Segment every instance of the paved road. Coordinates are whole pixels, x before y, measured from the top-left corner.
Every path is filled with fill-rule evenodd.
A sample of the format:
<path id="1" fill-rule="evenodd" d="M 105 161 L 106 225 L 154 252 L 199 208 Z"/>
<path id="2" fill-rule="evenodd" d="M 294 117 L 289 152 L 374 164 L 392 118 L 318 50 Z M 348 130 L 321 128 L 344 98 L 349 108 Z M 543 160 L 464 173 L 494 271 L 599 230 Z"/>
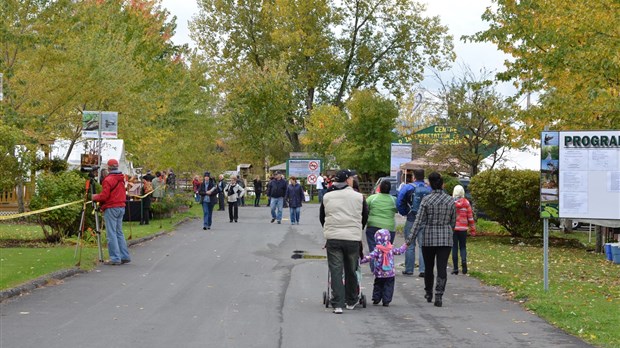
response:
<path id="1" fill-rule="evenodd" d="M 63 347 L 156 347 L 416 347 L 425 346 L 448 347 L 588 347 L 583 342 L 555 328 L 501 296 L 498 290 L 481 285 L 477 280 L 466 276 L 450 276 L 442 309 L 424 302 L 421 278 L 397 275 L 394 300 L 389 308 L 371 305 L 336 315 L 322 305 L 322 294 L 326 287 L 327 269 L 325 259 L 291 259 L 294 250 L 304 250 L 313 255 L 324 255 L 322 234 L 316 204 L 302 208 L 301 225 L 291 227 L 286 219 L 282 225 L 271 224 L 268 208 L 241 207 L 239 223 L 228 223 L 227 212 L 216 212 L 213 230 L 203 232 L 199 219 L 180 225 L 177 231 L 131 248 L 133 263 L 121 266 L 101 266 L 95 271 L 69 278 L 57 285 L 35 290 L 31 294 L 3 302 L 0 308 L 0 347 Z M 364 266 L 363 292 L 370 297 L 373 276 Z"/>

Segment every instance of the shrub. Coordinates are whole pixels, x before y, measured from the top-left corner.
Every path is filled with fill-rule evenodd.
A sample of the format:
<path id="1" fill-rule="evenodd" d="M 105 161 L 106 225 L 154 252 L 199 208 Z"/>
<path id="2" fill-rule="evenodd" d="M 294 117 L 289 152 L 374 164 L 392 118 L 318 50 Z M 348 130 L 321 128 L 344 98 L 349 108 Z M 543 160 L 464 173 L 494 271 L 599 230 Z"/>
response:
<path id="1" fill-rule="evenodd" d="M 38 210 L 84 199 L 85 179 L 76 172 L 72 171 L 53 174 L 45 173 L 39 176 L 36 181 L 36 189 L 29 206 L 31 210 Z M 66 207 L 46 212 L 36 215 L 36 218 L 43 231 L 46 240 L 50 242 L 58 242 L 73 232 L 77 232 L 76 221 L 78 221 L 83 204 L 75 204 Z"/>
<path id="2" fill-rule="evenodd" d="M 514 237 L 531 237 L 542 230 L 542 223 L 539 217 L 540 194 L 539 189 L 540 176 L 538 172 L 530 170 L 517 170 L 502 169 L 485 171 L 472 178 L 469 186 L 473 198 L 480 209 L 484 210 L 488 216 L 499 223 Z"/>

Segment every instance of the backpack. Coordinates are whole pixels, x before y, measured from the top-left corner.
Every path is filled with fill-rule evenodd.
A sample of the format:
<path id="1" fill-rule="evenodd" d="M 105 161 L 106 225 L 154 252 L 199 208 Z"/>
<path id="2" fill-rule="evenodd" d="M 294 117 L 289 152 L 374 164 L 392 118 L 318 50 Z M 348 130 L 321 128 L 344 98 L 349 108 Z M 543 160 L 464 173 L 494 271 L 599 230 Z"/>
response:
<path id="1" fill-rule="evenodd" d="M 153 186 L 151 181 L 145 180 L 144 181 L 143 187 L 144 193 L 145 194 L 146 194 L 150 193 L 154 191 Z"/>
<path id="2" fill-rule="evenodd" d="M 411 194 L 409 203 L 410 207 L 410 212 L 418 213 L 419 208 L 423 197 L 430 193 L 432 190 L 428 185 L 420 183 L 414 183 L 410 184 L 415 187 L 412 194 Z"/>

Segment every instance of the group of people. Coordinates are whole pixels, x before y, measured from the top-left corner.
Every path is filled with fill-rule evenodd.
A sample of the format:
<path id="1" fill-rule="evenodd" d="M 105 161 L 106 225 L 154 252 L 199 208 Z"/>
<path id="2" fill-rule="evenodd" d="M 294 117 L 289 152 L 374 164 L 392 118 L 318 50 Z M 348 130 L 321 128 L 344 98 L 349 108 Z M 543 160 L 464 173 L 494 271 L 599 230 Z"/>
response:
<path id="1" fill-rule="evenodd" d="M 371 195 L 365 201 L 361 193 L 355 191 L 356 173 L 350 170 L 342 170 L 336 174 L 330 189 L 323 195 L 320 210 L 320 219 L 325 237 L 329 270 L 331 275 L 332 301 L 336 315 L 342 313 L 344 308 L 354 309 L 359 300 L 359 281 L 356 274 L 360 263 L 369 263 L 375 278 L 372 297 L 373 305 L 381 302 L 388 307 L 394 293 L 394 255 L 405 253 L 405 266 L 404 275 L 414 275 L 416 241 L 420 245 L 419 276 L 424 278 L 425 299 L 438 307 L 442 307 L 447 278 L 447 264 L 451 251 L 453 256 L 453 274 L 458 274 L 458 255 L 460 251 L 462 272 L 467 273 L 466 237 L 468 229 L 475 236 L 475 226 L 472 209 L 464 194 L 464 188 L 457 184 L 451 196 L 444 192 L 442 175 L 434 172 L 424 182 L 424 170 L 414 170 L 414 181 L 401 188 L 397 199 L 390 195 L 390 183 L 384 180 L 380 185 L 380 193 Z M 393 246 L 395 235 L 395 212 L 408 217 L 404 228 L 405 244 L 398 248 Z M 365 228 L 369 253 L 363 257 L 361 250 L 362 232 Z M 433 273 L 437 264 L 437 278 Z"/>

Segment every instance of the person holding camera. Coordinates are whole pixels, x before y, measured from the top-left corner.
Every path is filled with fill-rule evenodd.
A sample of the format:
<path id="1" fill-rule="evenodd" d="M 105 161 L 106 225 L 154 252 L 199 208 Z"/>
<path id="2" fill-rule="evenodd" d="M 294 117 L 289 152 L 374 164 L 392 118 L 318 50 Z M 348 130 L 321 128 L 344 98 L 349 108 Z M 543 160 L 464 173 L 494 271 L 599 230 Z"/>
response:
<path id="1" fill-rule="evenodd" d="M 101 193 L 93 195 L 92 200 L 101 204 L 101 211 L 103 212 L 108 242 L 109 261 L 103 262 L 108 265 L 119 265 L 131 262 L 131 260 L 122 227 L 124 212 L 125 214 L 126 195 L 124 175 L 119 169 L 119 162 L 115 159 L 109 159 L 107 163 L 109 173 L 103 181 L 102 189 Z"/>

